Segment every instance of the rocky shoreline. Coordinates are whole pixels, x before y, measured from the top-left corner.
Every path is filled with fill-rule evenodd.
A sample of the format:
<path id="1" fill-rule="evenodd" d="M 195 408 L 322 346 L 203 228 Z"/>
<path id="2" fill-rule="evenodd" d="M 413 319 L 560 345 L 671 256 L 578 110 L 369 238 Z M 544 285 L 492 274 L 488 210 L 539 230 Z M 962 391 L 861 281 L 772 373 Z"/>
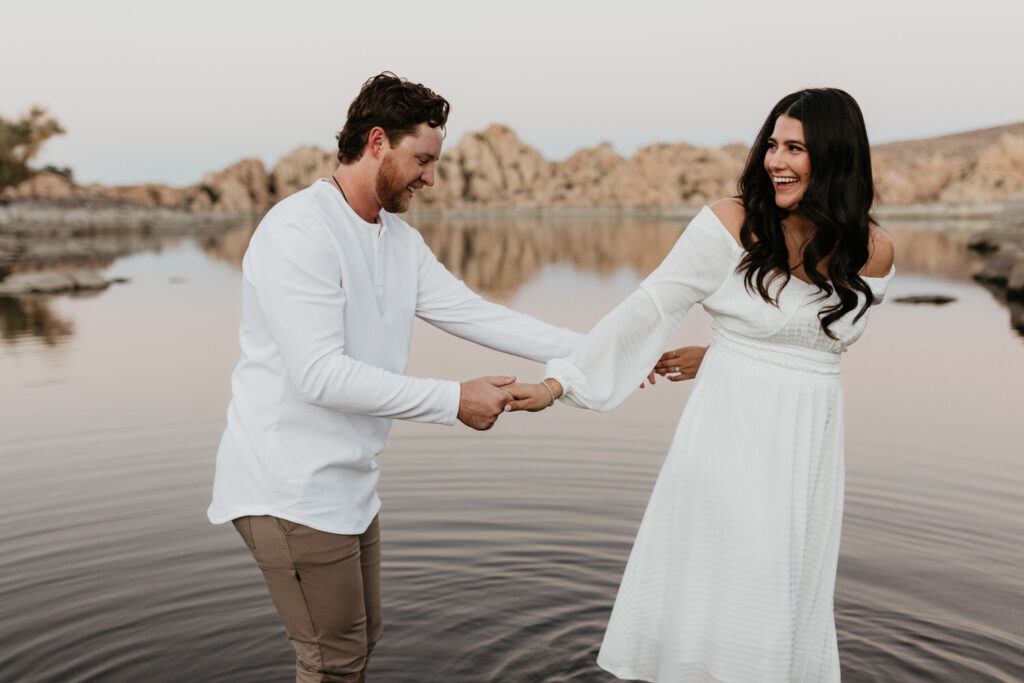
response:
<path id="1" fill-rule="evenodd" d="M 84 268 L 103 268 L 119 256 L 157 248 L 170 237 L 202 237 L 218 235 L 242 225 L 255 225 L 262 213 L 246 211 L 224 211 L 176 209 L 161 207 L 149 207 L 100 200 L 68 202 L 13 202 L 0 206 L 0 284 L 10 286 L 5 277 L 14 273 L 64 267 Z"/>
<path id="2" fill-rule="evenodd" d="M 967 247 L 983 256 L 983 267 L 974 277 L 978 281 L 1000 290 L 1005 300 L 1024 304 L 1024 206 L 1002 213 L 992 226 L 973 235 Z"/>

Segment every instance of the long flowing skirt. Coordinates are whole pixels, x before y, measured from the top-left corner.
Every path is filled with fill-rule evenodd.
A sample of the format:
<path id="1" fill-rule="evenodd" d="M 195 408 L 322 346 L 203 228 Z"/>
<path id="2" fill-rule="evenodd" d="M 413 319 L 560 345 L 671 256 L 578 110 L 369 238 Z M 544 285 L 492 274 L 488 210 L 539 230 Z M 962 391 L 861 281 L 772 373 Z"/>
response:
<path id="1" fill-rule="evenodd" d="M 638 531 L 598 658 L 598 665 L 621 678 L 662 682 L 838 682 L 839 664 L 833 613 L 833 596 L 841 526 L 844 479 L 842 397 L 838 354 L 751 340 L 717 330 L 702 366 Z"/>

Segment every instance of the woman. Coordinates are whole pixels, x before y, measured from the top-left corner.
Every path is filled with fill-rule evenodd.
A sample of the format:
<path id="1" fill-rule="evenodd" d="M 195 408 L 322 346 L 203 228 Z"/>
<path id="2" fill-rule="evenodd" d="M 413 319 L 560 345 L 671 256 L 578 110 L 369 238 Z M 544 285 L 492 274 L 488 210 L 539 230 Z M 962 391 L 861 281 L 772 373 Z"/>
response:
<path id="1" fill-rule="evenodd" d="M 839 355 L 864 332 L 867 307 L 880 301 L 893 274 L 892 242 L 868 215 L 874 196 L 867 137 L 860 109 L 847 92 L 813 88 L 786 96 L 774 107 L 758 135 L 740 180 L 740 198 L 722 200 L 700 210 L 664 261 L 631 296 L 600 321 L 570 358 L 550 362 L 543 383 L 513 386 L 513 409 L 540 410 L 559 398 L 574 406 L 606 411 L 621 403 L 657 362 L 655 373 L 675 371 L 671 353 L 658 357 L 688 309 L 699 301 L 713 318 L 713 336 L 652 495 L 628 563 L 597 662 L 618 677 L 651 681 L 839 681 L 840 674 L 832 605 L 843 500 L 843 432 Z"/>

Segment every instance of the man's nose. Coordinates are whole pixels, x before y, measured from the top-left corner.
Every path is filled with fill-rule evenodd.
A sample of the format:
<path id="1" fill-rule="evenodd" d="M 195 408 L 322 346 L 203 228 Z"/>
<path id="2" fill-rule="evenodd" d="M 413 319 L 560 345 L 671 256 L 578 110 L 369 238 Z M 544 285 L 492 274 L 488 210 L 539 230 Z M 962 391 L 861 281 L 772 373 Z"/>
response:
<path id="1" fill-rule="evenodd" d="M 435 162 L 431 161 L 426 166 L 420 177 L 424 184 L 429 187 L 434 185 L 434 170 Z"/>

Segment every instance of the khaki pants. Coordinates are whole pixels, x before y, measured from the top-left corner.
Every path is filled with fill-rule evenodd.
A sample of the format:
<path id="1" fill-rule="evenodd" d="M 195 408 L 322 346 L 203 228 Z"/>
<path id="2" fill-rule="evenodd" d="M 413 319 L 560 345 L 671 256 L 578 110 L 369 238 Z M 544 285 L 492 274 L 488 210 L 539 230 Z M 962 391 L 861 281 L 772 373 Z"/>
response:
<path id="1" fill-rule="evenodd" d="M 233 521 L 264 575 L 271 597 L 297 655 L 296 683 L 359 681 L 364 678 L 369 655 L 381 634 L 380 549 L 379 522 L 376 517 L 362 535 L 340 535 L 319 531 L 306 526 L 271 516 L 245 516 Z"/>

